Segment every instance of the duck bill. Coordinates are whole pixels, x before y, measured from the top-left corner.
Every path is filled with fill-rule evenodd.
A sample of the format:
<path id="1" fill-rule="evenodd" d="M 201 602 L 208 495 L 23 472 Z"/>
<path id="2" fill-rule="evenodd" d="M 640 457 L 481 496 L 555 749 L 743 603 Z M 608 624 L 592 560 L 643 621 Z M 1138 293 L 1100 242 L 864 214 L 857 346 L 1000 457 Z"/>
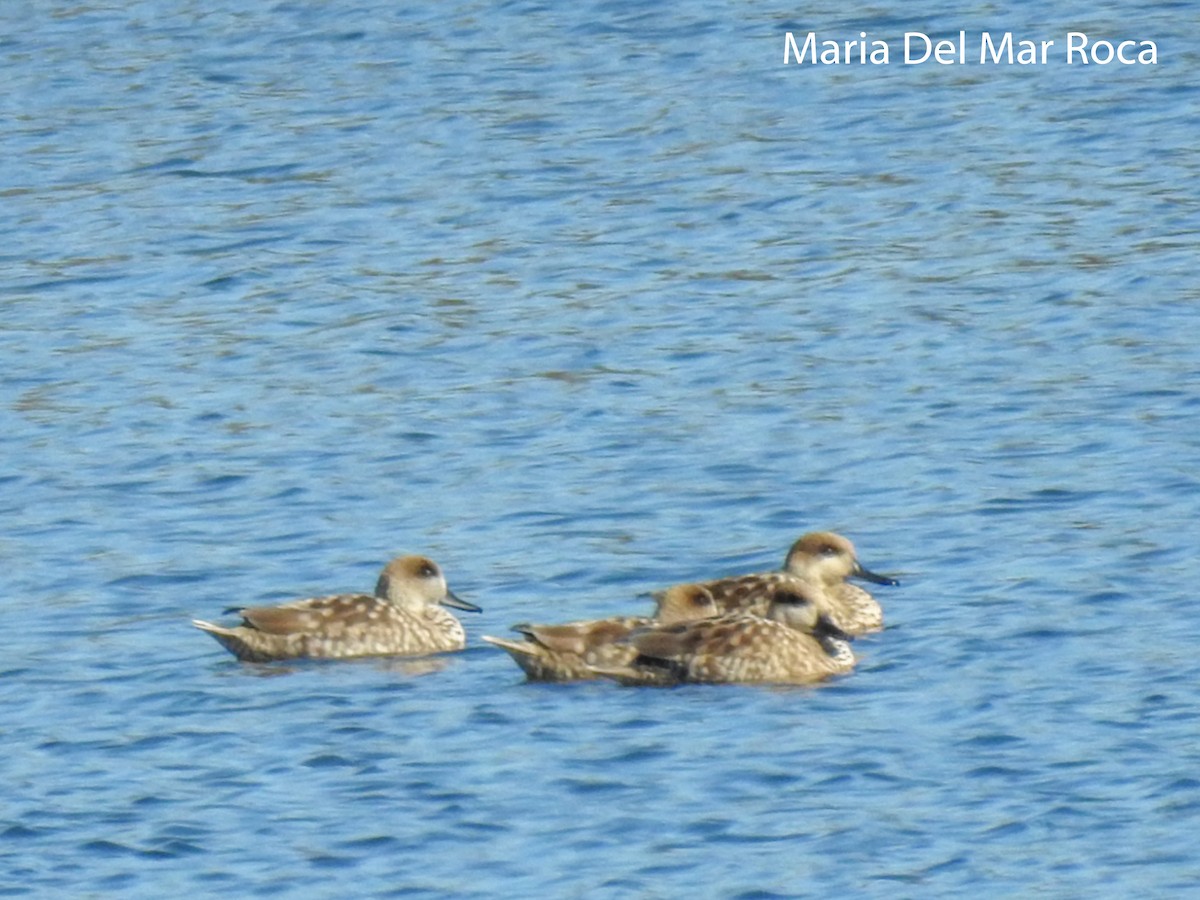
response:
<path id="1" fill-rule="evenodd" d="M 881 575 L 868 570 L 855 560 L 855 566 L 850 576 L 863 579 L 880 585 L 897 586 L 900 584 L 899 580 L 892 577 Z"/>
<path id="2" fill-rule="evenodd" d="M 818 619 L 817 623 L 813 631 L 813 635 L 819 640 L 832 639 L 844 641 L 853 641 L 853 636 L 847 633 L 834 624 L 832 620 L 826 615 L 822 614 Z"/>
<path id="3" fill-rule="evenodd" d="M 456 608 L 461 610 L 473 612 L 482 612 L 481 608 L 476 605 L 461 599 L 451 591 L 447 591 L 446 596 L 439 602 L 443 605 Z"/>

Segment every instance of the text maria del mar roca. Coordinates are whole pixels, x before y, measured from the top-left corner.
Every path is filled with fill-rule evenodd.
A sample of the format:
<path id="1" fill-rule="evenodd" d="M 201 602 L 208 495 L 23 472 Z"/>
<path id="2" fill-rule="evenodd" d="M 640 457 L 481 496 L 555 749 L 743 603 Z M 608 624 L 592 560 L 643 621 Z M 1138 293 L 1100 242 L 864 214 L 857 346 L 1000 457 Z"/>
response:
<path id="1" fill-rule="evenodd" d="M 983 65 L 1044 65 L 1055 62 L 1071 65 L 1157 65 L 1159 48 L 1154 40 L 1093 40 L 1082 32 L 1068 32 L 1064 41 L 1023 39 L 1006 32 L 996 34 L 986 31 L 980 32 L 977 40 L 969 43 L 966 31 L 959 31 L 957 38 L 934 38 L 922 32 L 905 32 L 902 41 L 903 55 L 901 61 L 906 65 L 934 64 L 949 65 L 976 63 Z M 819 65 L 889 65 L 893 60 L 893 46 L 884 40 L 868 38 L 866 32 L 860 32 L 858 39 L 841 40 L 821 39 L 817 33 L 809 32 L 798 38 L 792 31 L 785 34 L 784 63 Z"/>

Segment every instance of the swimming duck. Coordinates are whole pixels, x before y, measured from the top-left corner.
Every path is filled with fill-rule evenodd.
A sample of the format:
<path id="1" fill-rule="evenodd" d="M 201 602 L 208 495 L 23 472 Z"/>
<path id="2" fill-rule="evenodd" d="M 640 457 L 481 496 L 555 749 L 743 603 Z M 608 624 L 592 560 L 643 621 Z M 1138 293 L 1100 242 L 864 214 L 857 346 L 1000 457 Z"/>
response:
<path id="1" fill-rule="evenodd" d="M 594 665 L 594 672 L 630 685 L 655 685 L 689 683 L 744 683 L 811 684 L 852 670 L 856 662 L 846 634 L 831 623 L 826 600 L 819 588 L 799 582 L 794 590 L 777 590 L 764 617 L 741 611 L 710 619 L 654 627 L 634 632 L 627 640 L 635 652 L 631 662 L 624 665 Z"/>
<path id="2" fill-rule="evenodd" d="M 395 558 L 384 567 L 373 594 L 342 594 L 297 600 L 274 607 L 235 608 L 243 621 L 232 628 L 196 619 L 191 624 L 210 634 L 241 661 L 260 662 L 300 658 L 347 658 L 367 656 L 413 656 L 463 649 L 466 637 L 461 623 L 442 606 L 478 612 L 480 608 L 455 596 L 448 588 L 440 567 L 427 557 L 414 555 Z"/>
<path id="3" fill-rule="evenodd" d="M 654 618 L 628 616 L 551 625 L 516 624 L 513 629 L 524 637 L 520 640 L 483 636 L 483 640 L 507 651 L 531 681 L 564 681 L 593 679 L 599 676 L 590 668 L 594 665 L 613 666 L 629 664 L 637 651 L 622 640 L 638 629 L 660 624 L 687 621 L 715 615 L 719 612 L 710 593 L 699 585 L 676 585 L 661 594 Z"/>
<path id="4" fill-rule="evenodd" d="M 896 579 L 871 572 L 860 564 L 852 541 L 834 532 L 813 532 L 801 536 L 788 551 L 783 570 L 730 577 L 704 582 L 719 607 L 726 611 L 746 611 L 762 616 L 766 614 L 772 592 L 776 586 L 793 587 L 801 581 L 811 582 L 823 588 L 829 602 L 828 616 L 835 626 L 850 635 L 858 635 L 882 629 L 883 614 L 879 603 L 864 589 L 846 581 L 850 576 L 883 585 L 899 585 Z"/>

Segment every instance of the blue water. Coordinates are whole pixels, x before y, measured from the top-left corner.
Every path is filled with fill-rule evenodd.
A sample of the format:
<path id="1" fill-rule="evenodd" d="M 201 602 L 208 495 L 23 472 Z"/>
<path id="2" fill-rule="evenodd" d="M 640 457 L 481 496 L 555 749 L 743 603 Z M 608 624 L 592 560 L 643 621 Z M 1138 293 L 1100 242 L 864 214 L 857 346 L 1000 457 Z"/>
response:
<path id="1" fill-rule="evenodd" d="M 51 896 L 760 897 L 783 896 L 1177 896 L 1200 883 L 1196 521 L 1200 520 L 1200 95 L 1194 4 L 929 5 L 923 15 L 889 2 L 856 16 L 841 4 L 640 4 L 144 3 L 0 6 L 0 260 L 0 449 L 3 661 L 0 665 L 0 896 Z M 643 592 L 685 579 L 777 566 L 793 538 L 816 527 L 848 533 L 868 567 L 901 576 L 902 587 L 880 590 L 890 629 L 858 644 L 859 671 L 820 690 L 690 687 L 649 693 L 606 684 L 526 685 L 511 660 L 478 640 L 519 620 L 551 621 L 647 609 Z M 383 561 L 398 552 L 427 552 L 483 614 L 466 618 L 470 649 L 429 666 L 378 662 L 243 667 L 187 622 L 236 604 L 371 587 Z M 785 31 L 890 37 L 989 29 L 1062 42 L 1067 31 L 1159 41 L 1156 67 L 783 67 Z"/>

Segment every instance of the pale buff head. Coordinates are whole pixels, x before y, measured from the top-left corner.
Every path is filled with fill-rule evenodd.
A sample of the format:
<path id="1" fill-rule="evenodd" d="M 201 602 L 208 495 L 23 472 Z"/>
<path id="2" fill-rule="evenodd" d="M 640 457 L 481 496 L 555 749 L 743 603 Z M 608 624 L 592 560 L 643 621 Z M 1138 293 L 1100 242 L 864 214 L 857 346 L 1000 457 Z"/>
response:
<path id="1" fill-rule="evenodd" d="M 831 532 L 812 532 L 804 535 L 793 544 L 787 555 L 784 568 L 790 573 L 826 585 L 839 584 L 849 577 L 857 577 L 880 584 L 893 585 L 897 583 L 895 579 L 870 572 L 859 563 L 854 546 L 850 540 L 841 535 Z"/>
<path id="2" fill-rule="evenodd" d="M 479 611 L 478 607 L 460 599 L 450 591 L 440 567 L 428 557 L 417 555 L 396 557 L 386 565 L 378 579 L 374 595 L 400 608 L 415 609 L 430 605 L 441 604 L 471 611 Z"/>
<path id="3" fill-rule="evenodd" d="M 719 611 L 712 595 L 706 588 L 698 584 L 681 584 L 669 588 L 659 599 L 655 619 L 664 624 L 702 619 L 716 615 Z"/>
<path id="4" fill-rule="evenodd" d="M 766 617 L 798 630 L 811 633 L 816 626 L 820 617 L 828 611 L 828 602 L 823 591 L 817 585 L 794 581 L 774 591 L 766 613 Z"/>
<path id="5" fill-rule="evenodd" d="M 799 631 L 822 638 L 831 636 L 844 639 L 849 637 L 835 626 L 831 617 L 832 607 L 828 596 L 823 588 L 816 584 L 797 581 L 789 583 L 775 590 L 767 611 L 768 618 Z"/>

